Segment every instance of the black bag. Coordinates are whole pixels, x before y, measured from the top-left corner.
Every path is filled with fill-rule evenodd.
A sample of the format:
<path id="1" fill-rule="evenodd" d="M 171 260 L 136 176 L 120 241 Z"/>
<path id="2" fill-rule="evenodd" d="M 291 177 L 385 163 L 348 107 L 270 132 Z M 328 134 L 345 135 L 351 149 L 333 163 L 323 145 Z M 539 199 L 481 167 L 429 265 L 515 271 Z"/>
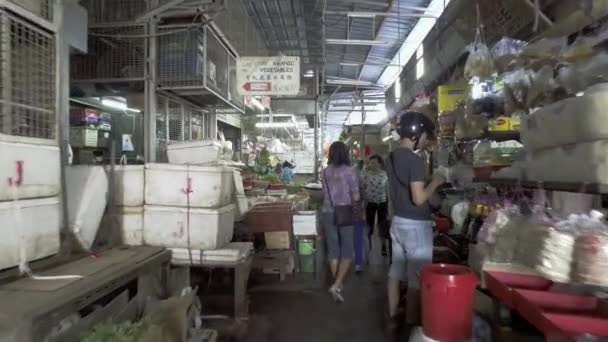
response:
<path id="1" fill-rule="evenodd" d="M 335 206 L 331 197 L 331 191 L 327 182 L 326 171 L 323 174 L 324 181 L 327 188 L 327 192 L 329 197 L 330 203 L 333 209 L 334 223 L 337 227 L 354 226 L 354 209 L 352 205 L 343 205 Z"/>

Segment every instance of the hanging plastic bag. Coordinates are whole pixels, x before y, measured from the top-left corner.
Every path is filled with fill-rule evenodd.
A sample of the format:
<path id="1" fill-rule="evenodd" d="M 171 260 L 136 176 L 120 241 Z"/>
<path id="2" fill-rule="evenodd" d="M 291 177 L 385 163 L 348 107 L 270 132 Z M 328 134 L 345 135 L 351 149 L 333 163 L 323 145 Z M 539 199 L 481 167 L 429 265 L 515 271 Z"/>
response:
<path id="1" fill-rule="evenodd" d="M 486 79 L 491 78 L 495 71 L 494 61 L 491 53 L 488 47 L 485 43 L 481 29 L 479 27 L 476 32 L 475 41 L 469 46 L 467 48 L 469 55 L 465 64 L 464 71 L 465 79 L 470 80 L 476 77 L 480 79 Z"/>
<path id="2" fill-rule="evenodd" d="M 503 37 L 502 39 L 495 44 L 491 51 L 491 53 L 494 58 L 494 62 L 497 69 L 502 72 L 508 70 L 510 66 L 512 66 L 516 58 L 522 53 L 523 49 L 527 46 L 527 42 L 507 37 Z"/>
<path id="3" fill-rule="evenodd" d="M 526 107 L 526 102 L 532 82 L 533 73 L 527 69 L 520 69 L 502 74 L 503 84 L 504 84 L 503 91 L 505 105 L 505 114 L 510 114 L 519 111 L 525 111 L 529 108 Z"/>
<path id="4" fill-rule="evenodd" d="M 494 61 L 488 48 L 484 43 L 477 42 L 468 47 L 469 54 L 464 69 L 464 75 L 467 80 L 470 80 L 476 77 L 483 79 L 491 78 L 495 71 Z"/>

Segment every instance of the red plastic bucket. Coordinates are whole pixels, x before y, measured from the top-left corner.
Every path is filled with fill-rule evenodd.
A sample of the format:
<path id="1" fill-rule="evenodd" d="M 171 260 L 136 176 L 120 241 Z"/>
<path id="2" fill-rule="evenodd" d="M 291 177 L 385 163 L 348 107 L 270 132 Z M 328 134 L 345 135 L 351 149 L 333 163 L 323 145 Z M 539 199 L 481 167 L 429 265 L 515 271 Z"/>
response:
<path id="1" fill-rule="evenodd" d="M 468 268 L 460 265 L 442 264 L 430 264 L 423 268 L 420 276 L 422 303 L 422 315 L 423 331 L 426 336 L 442 342 L 460 342 L 470 340 L 472 335 L 473 301 L 474 290 L 478 283 L 478 277 Z"/>

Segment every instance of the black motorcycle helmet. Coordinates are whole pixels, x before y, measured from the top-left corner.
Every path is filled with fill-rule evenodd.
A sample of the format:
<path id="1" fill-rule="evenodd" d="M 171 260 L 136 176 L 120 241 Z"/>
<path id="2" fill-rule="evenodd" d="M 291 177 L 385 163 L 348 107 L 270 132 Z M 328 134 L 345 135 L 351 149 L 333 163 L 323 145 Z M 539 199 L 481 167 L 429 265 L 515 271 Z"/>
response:
<path id="1" fill-rule="evenodd" d="M 407 138 L 415 142 L 415 149 L 417 149 L 420 137 L 424 133 L 426 133 L 428 139 L 432 139 L 434 135 L 435 126 L 430 118 L 421 113 L 412 111 L 406 111 L 400 115 L 399 121 L 397 125 L 397 132 L 402 139 Z"/>

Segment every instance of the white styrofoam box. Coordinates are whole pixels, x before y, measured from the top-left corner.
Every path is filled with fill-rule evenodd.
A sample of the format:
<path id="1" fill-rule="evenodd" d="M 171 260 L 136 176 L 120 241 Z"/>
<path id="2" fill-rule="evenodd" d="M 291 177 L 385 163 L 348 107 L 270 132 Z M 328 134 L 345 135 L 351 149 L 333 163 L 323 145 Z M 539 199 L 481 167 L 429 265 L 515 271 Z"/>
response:
<path id="1" fill-rule="evenodd" d="M 144 205 L 144 165 L 116 165 L 114 169 L 114 177 L 112 183 L 113 199 L 114 205 L 119 206 L 140 207 Z M 107 169 L 109 174 L 111 169 L 108 165 Z"/>
<path id="2" fill-rule="evenodd" d="M 3 232 L 0 242 L 0 269 L 11 268 L 19 265 L 20 256 L 24 256 L 27 262 L 50 256 L 59 252 L 60 246 L 60 235 L 61 209 L 59 197 L 50 198 L 0 202 L 0 222 L 2 222 Z"/>
<path id="3" fill-rule="evenodd" d="M 214 140 L 203 140 L 199 141 L 192 141 L 172 143 L 167 146 L 167 154 L 169 163 L 174 164 L 203 164 L 213 162 L 219 160 L 220 158 L 223 146 L 222 142 Z"/>
<path id="4" fill-rule="evenodd" d="M 120 230 L 121 242 L 126 245 L 131 246 L 140 246 L 144 244 L 143 237 L 143 230 L 144 226 L 143 219 L 143 206 L 138 207 L 114 207 L 113 222 L 116 222 Z"/>
<path id="5" fill-rule="evenodd" d="M 232 240 L 234 227 L 234 205 L 231 204 L 218 209 L 200 209 L 144 205 L 144 243 L 147 245 L 171 248 L 185 248 L 206 250 L 222 248 Z"/>
<path id="6" fill-rule="evenodd" d="M 237 262 L 246 258 L 253 252 L 253 242 L 231 242 L 224 247 L 219 249 L 203 251 L 184 248 L 171 248 L 172 256 L 172 264 L 201 264 L 207 262 Z"/>
<path id="7" fill-rule="evenodd" d="M 245 195 L 245 191 L 244 189 L 243 182 L 240 171 L 235 169 L 234 171 L 234 175 L 235 193 L 238 195 Z"/>
<path id="8" fill-rule="evenodd" d="M 0 140 L 0 201 L 14 200 L 14 198 L 23 199 L 40 198 L 57 196 L 61 192 L 60 179 L 60 150 L 58 146 L 54 146 L 13 142 L 8 142 Z M 21 140 L 27 141 L 27 137 Z"/>
<path id="9" fill-rule="evenodd" d="M 69 217 L 69 228 L 73 232 L 76 239 L 80 244 L 83 249 L 88 250 L 92 247 L 105 211 L 109 187 L 107 174 L 103 166 L 85 165 L 79 165 L 75 166 L 69 166 L 65 168 L 66 176 L 67 198 Z"/>
<path id="10" fill-rule="evenodd" d="M 544 181 L 593 183 L 608 184 L 608 147 L 608 140 L 594 141 L 596 142 L 582 143 L 569 146 L 553 148 L 537 152 L 529 155 L 529 159 L 526 164 L 526 175 L 529 180 Z"/>
<path id="11" fill-rule="evenodd" d="M 313 236 L 318 234 L 317 229 L 317 218 L 316 211 L 301 211 L 293 216 L 293 229 L 294 235 L 305 236 L 309 235 Z"/>
<path id="12" fill-rule="evenodd" d="M 533 151 L 581 142 L 608 139 L 608 123 L 605 112 L 608 107 L 608 91 L 597 91 L 582 96 L 565 99 L 544 107 L 530 115 L 522 117 L 521 135 L 523 144 L 528 151 Z"/>
<path id="13" fill-rule="evenodd" d="M 238 220 L 242 219 L 246 214 L 249 210 L 249 202 L 248 198 L 244 195 L 236 195 L 236 200 L 237 214 L 235 215 L 235 219 Z"/>
<path id="14" fill-rule="evenodd" d="M 159 164 L 146 164 L 145 175 L 145 205 L 152 205 L 202 208 L 217 208 L 225 206 L 232 202 L 234 190 L 233 169 L 225 167 L 208 167 L 185 165 Z"/>

